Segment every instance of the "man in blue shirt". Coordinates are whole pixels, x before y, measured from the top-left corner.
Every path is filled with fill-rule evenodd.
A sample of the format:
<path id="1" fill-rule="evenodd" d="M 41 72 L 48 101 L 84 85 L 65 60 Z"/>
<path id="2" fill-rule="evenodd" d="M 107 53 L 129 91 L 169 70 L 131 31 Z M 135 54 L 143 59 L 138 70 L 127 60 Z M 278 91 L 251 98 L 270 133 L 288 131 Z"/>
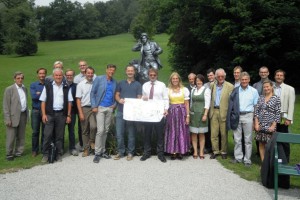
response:
<path id="1" fill-rule="evenodd" d="M 39 147 L 40 129 L 41 127 L 41 143 L 40 141 L 41 147 L 41 152 L 42 150 L 44 134 L 44 123 L 42 123 L 41 104 L 39 100 L 41 94 L 45 84 L 45 78 L 47 74 L 47 70 L 44 68 L 39 68 L 37 71 L 37 75 L 38 81 L 31 83 L 30 88 L 30 92 L 32 99 L 32 108 L 31 117 L 32 137 L 32 157 L 36 157 L 39 151 Z"/>
<path id="2" fill-rule="evenodd" d="M 105 151 L 105 145 L 107 137 L 107 133 L 111 124 L 112 116 L 115 106 L 116 108 L 115 97 L 114 99 L 117 84 L 115 80 L 112 78 L 114 74 L 116 69 L 116 65 L 108 64 L 106 71 L 106 75 L 98 76 L 95 78 L 91 91 L 91 107 L 93 112 L 96 113 L 97 127 L 97 131 L 95 141 L 95 156 L 93 162 L 95 163 L 99 163 L 101 157 L 108 159 L 111 158 Z"/>
<path id="3" fill-rule="evenodd" d="M 113 159 L 118 160 L 124 156 L 125 152 L 125 146 L 124 142 L 125 132 L 125 126 L 128 133 L 128 145 L 127 160 L 129 161 L 133 159 L 133 156 L 135 152 L 135 137 L 136 131 L 135 122 L 131 121 L 127 121 L 123 119 L 123 106 L 125 102 L 125 98 L 141 98 L 142 96 L 142 88 L 141 84 L 134 79 L 135 74 L 135 70 L 134 66 L 128 65 L 126 69 L 127 80 L 124 80 L 120 81 L 117 87 L 115 98 L 118 103 L 117 109 L 116 124 L 116 128 L 118 148 L 118 154 Z"/>
<path id="4" fill-rule="evenodd" d="M 232 160 L 232 163 L 239 163 L 243 162 L 246 167 L 251 167 L 252 142 L 252 138 L 254 109 L 259 97 L 257 90 L 249 85 L 250 79 L 250 75 L 246 72 L 242 72 L 240 76 L 240 86 L 236 87 L 233 91 L 230 96 L 227 117 L 227 129 L 231 129 L 233 130 L 235 146 L 234 149 L 234 160 Z M 241 144 L 242 136 L 242 131 L 244 132 L 245 148 L 245 153 L 242 152 L 242 142 Z"/>

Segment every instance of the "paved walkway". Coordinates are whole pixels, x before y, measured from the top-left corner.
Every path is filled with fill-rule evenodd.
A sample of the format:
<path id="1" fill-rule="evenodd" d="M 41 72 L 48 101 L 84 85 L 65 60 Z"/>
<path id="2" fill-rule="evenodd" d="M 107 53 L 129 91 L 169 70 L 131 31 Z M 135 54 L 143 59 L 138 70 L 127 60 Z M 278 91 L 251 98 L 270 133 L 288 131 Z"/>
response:
<path id="1" fill-rule="evenodd" d="M 219 200 L 249 199 L 253 200 L 272 199 L 274 191 L 267 189 L 258 183 L 242 179 L 231 171 L 226 169 L 216 160 L 210 160 L 208 155 L 204 161 L 199 159 L 195 160 L 191 157 L 182 161 L 176 160 L 174 161 L 168 160 L 167 163 L 161 163 L 155 155 L 143 162 L 139 161 L 140 156 L 129 162 L 125 158 L 118 161 L 101 159 L 99 164 L 94 164 L 92 155 L 86 158 L 69 156 L 64 157 L 62 162 L 37 166 L 31 169 L 27 169 L 14 173 L 0 174 L 0 200 L 52 200 L 56 199 L 67 200 L 93 200 L 97 199 L 106 200 L 184 200 L 214 199 Z M 280 195 L 278 199 L 300 199 L 300 191 L 295 189 L 288 190 L 279 190 Z"/>

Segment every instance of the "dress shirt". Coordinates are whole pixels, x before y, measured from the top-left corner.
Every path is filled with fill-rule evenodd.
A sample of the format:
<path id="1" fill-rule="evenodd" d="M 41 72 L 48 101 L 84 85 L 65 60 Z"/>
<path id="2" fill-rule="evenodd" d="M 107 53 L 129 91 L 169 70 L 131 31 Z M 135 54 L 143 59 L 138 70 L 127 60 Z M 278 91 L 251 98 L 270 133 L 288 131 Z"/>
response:
<path id="1" fill-rule="evenodd" d="M 81 100 L 81 104 L 82 108 L 84 106 L 91 106 L 90 97 L 90 95 L 92 87 L 93 82 L 90 82 L 85 79 L 84 80 L 80 82 L 77 86 L 76 94 L 76 98 L 80 98 Z"/>
<path id="2" fill-rule="evenodd" d="M 32 108 L 35 109 L 40 110 L 40 107 L 41 103 L 39 99 L 44 87 L 44 83 L 43 85 L 40 81 L 35 81 L 37 82 L 33 82 L 30 86 L 30 91 L 32 99 Z M 37 94 L 37 92 L 40 92 L 40 94 Z"/>
<path id="3" fill-rule="evenodd" d="M 282 88 L 281 87 L 281 83 L 280 85 L 276 85 L 275 83 L 274 88 L 275 95 L 278 95 L 276 96 L 281 97 L 281 92 Z"/>
<path id="4" fill-rule="evenodd" d="M 257 103 L 259 97 L 258 93 L 256 89 L 248 85 L 245 90 L 241 87 L 239 87 L 239 98 L 240 112 L 254 112 L 254 107 Z"/>
<path id="5" fill-rule="evenodd" d="M 59 85 L 56 84 L 54 80 L 52 83 L 53 87 L 53 110 L 62 110 L 63 108 L 64 99 L 63 96 L 63 83 L 62 83 Z M 45 102 L 47 99 L 46 89 L 44 88 L 40 97 L 40 101 Z M 71 102 L 73 101 L 72 92 L 71 94 L 71 89 L 69 89 L 68 94 L 68 101 Z"/>
<path id="6" fill-rule="evenodd" d="M 234 87 L 236 87 L 240 86 L 240 81 L 234 83 Z"/>
<path id="7" fill-rule="evenodd" d="M 165 84 L 163 82 L 159 81 L 155 80 L 157 81 L 154 81 L 154 89 L 153 100 L 164 100 L 164 108 L 166 111 L 169 107 L 169 100 L 167 90 Z M 151 81 L 149 81 L 143 84 L 143 96 L 149 98 L 151 87 Z"/>
<path id="8" fill-rule="evenodd" d="M 220 86 L 217 84 L 216 85 L 216 96 L 214 104 L 214 106 L 220 106 L 220 100 L 223 87 L 224 83 Z"/>
<path id="9" fill-rule="evenodd" d="M 200 89 L 194 88 L 192 89 L 191 93 L 191 97 L 192 99 L 192 95 L 198 96 L 201 95 L 205 88 L 206 88 L 205 92 L 204 93 L 204 104 L 205 102 L 204 107 L 205 109 L 209 109 L 210 105 L 211 97 L 211 91 L 210 89 L 205 87 L 206 86 L 202 86 Z M 191 103 L 190 108 L 192 105 L 192 100 Z"/>
<path id="10" fill-rule="evenodd" d="M 26 110 L 27 106 L 26 106 L 27 104 L 26 95 L 24 91 L 24 86 L 23 84 L 20 88 L 17 84 L 15 84 L 20 98 L 21 108 L 21 112 L 27 111 Z"/>
<path id="11" fill-rule="evenodd" d="M 82 81 L 85 80 L 85 74 L 80 73 L 74 77 L 74 81 L 73 82 L 78 84 Z M 96 77 L 96 74 L 94 74 L 93 79 L 93 81 Z"/>

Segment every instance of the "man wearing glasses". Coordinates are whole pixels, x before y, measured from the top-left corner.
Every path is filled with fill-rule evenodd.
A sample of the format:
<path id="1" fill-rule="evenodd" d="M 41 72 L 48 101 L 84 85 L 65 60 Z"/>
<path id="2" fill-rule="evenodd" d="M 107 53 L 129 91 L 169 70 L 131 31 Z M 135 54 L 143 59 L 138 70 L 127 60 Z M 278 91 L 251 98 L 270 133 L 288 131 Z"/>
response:
<path id="1" fill-rule="evenodd" d="M 6 159 L 11 162 L 14 158 L 14 156 L 18 157 L 22 156 L 24 150 L 25 142 L 25 130 L 26 126 L 28 109 L 27 104 L 27 90 L 23 84 L 24 77 L 23 73 L 18 71 L 14 75 L 14 84 L 6 88 L 4 93 L 3 100 L 3 107 L 4 119 L 6 127 Z"/>
<path id="2" fill-rule="evenodd" d="M 154 130 L 157 135 L 157 151 L 158 159 L 165 164 L 166 160 L 164 156 L 164 118 L 162 118 L 160 122 L 146 122 L 144 123 L 145 127 L 144 144 L 144 153 L 140 160 L 143 161 L 147 160 L 151 155 L 151 141 L 152 131 L 154 128 Z M 149 78 L 151 80 L 143 84 L 142 90 L 143 96 L 142 95 L 143 100 L 153 99 L 154 100 L 164 100 L 164 116 L 168 115 L 167 114 L 168 109 L 169 105 L 169 100 L 166 87 L 164 83 L 160 81 L 157 80 L 158 72 L 155 68 L 150 68 L 148 72 Z"/>
<path id="3" fill-rule="evenodd" d="M 211 155 L 210 159 L 215 159 L 220 153 L 223 159 L 227 159 L 227 151 L 228 137 L 228 133 L 226 129 L 226 120 L 230 95 L 234 87 L 231 83 L 225 81 L 226 74 L 223 68 L 217 69 L 215 74 L 217 82 L 214 82 L 211 88 L 212 92 L 210 111 L 211 129 L 211 140 L 213 153 Z M 221 135 L 221 148 L 219 148 L 219 132 Z"/>

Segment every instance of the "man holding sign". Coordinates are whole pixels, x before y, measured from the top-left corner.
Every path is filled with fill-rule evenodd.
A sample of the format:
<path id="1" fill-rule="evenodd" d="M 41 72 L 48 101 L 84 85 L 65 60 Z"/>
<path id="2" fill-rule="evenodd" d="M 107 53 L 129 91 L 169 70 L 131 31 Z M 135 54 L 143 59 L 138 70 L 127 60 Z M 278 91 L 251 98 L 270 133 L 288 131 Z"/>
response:
<path id="1" fill-rule="evenodd" d="M 117 143 L 118 153 L 114 158 L 114 160 L 118 160 L 123 157 L 124 157 L 125 151 L 124 137 L 125 131 L 125 126 L 128 133 L 128 145 L 127 160 L 129 161 L 133 159 L 133 157 L 135 149 L 135 137 L 136 131 L 135 122 L 133 121 L 128 121 L 123 119 L 123 106 L 125 102 L 125 98 L 141 98 L 142 94 L 142 87 L 140 83 L 134 80 L 135 72 L 135 67 L 130 65 L 125 68 L 127 69 L 126 70 L 127 80 L 124 80 L 120 81 L 118 85 L 116 90 L 115 99 L 118 103 L 117 108 L 116 123 Z"/>
<path id="2" fill-rule="evenodd" d="M 163 118 L 158 122 L 145 122 L 144 149 L 144 153 L 140 160 L 143 161 L 147 160 L 151 155 L 151 141 L 152 131 L 154 128 L 154 130 L 157 135 L 157 151 L 158 159 L 162 162 L 166 162 L 166 160 L 164 156 L 164 118 Z M 164 116 L 166 116 L 169 105 L 169 101 L 167 92 L 166 87 L 164 83 L 157 80 L 158 72 L 155 68 L 150 68 L 148 72 L 149 77 L 150 81 L 146 82 L 143 86 L 143 100 L 163 100 L 164 102 Z"/>

